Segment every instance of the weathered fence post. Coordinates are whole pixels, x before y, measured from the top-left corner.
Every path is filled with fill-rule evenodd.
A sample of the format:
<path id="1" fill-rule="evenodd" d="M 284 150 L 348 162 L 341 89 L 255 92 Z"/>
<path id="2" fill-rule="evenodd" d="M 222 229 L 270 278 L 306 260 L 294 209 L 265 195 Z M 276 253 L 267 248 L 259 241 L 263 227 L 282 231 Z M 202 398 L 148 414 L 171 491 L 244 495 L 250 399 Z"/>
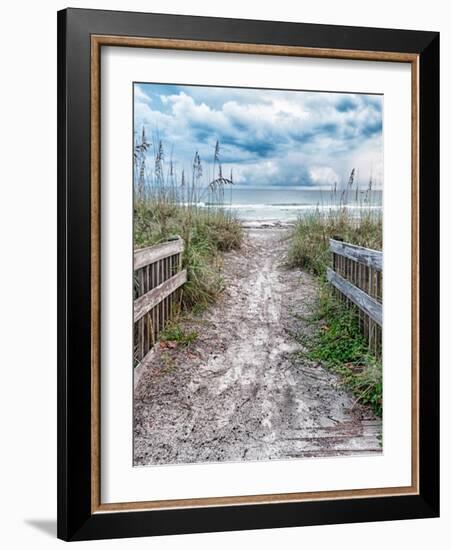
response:
<path id="1" fill-rule="evenodd" d="M 157 340 L 159 335 L 173 315 L 175 306 L 178 302 L 177 293 L 187 279 L 187 272 L 182 267 L 182 258 L 184 247 L 184 241 L 179 236 L 166 242 L 134 251 L 134 359 L 135 365 L 144 362 Z"/>
<path id="2" fill-rule="evenodd" d="M 330 250 L 332 254 L 332 268 L 328 268 L 326 276 L 329 282 L 334 288 L 339 297 L 351 306 L 357 308 L 359 319 L 359 325 L 372 351 L 378 355 L 381 353 L 382 345 L 382 279 L 383 267 L 382 263 L 383 257 L 382 252 L 354 245 L 335 239 L 330 239 Z"/>

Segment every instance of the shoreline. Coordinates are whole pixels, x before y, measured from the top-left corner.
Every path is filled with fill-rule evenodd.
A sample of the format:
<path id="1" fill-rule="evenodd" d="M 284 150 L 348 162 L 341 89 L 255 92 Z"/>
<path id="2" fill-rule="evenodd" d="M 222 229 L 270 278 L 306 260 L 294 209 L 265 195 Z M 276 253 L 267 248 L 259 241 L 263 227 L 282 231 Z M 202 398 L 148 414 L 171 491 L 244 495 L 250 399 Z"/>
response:
<path id="1" fill-rule="evenodd" d="M 241 227 L 245 229 L 266 229 L 283 228 L 287 228 L 294 227 L 296 223 L 296 220 L 291 221 L 283 220 L 272 219 L 268 220 L 239 220 Z"/>

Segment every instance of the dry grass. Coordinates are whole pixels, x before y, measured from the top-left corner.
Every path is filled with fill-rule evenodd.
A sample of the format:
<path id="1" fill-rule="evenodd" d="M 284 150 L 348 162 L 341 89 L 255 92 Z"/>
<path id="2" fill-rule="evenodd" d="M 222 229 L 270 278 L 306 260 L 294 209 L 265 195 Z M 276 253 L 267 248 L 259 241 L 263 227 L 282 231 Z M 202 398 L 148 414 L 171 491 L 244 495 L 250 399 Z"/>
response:
<path id="1" fill-rule="evenodd" d="M 300 267 L 320 276 L 324 275 L 327 267 L 330 263 L 329 238 L 337 238 L 361 246 L 374 249 L 382 249 L 382 218 L 380 214 L 372 212 L 363 213 L 360 218 L 353 218 L 347 208 L 343 207 L 337 210 L 332 210 L 324 212 L 318 210 L 305 216 L 300 217 L 294 227 L 289 253 L 289 265 Z"/>
<path id="2" fill-rule="evenodd" d="M 318 209 L 310 214 L 300 217 L 294 227 L 289 252 L 289 264 L 314 273 L 321 280 L 321 291 L 316 310 L 311 316 L 317 327 L 314 336 L 306 345 L 310 359 L 321 361 L 323 365 L 340 374 L 344 384 L 353 391 L 358 401 L 370 405 L 378 416 L 382 416 L 382 365 L 380 359 L 372 354 L 360 331 L 355 311 L 350 309 L 334 297 L 330 287 L 325 280 L 326 268 L 331 264 L 331 254 L 329 248 L 329 238 L 336 238 L 356 245 L 378 250 L 382 250 L 382 214 L 377 210 L 362 207 L 359 217 L 352 216 L 353 211 L 344 204 L 330 210 Z"/>
<path id="3" fill-rule="evenodd" d="M 183 296 L 183 306 L 200 309 L 213 302 L 223 287 L 220 271 L 222 260 L 221 252 L 239 248 L 243 237 L 241 225 L 235 216 L 228 211 L 223 209 L 212 210 L 198 209 L 192 206 L 185 206 L 165 201 L 148 200 L 137 202 L 135 206 L 134 231 L 135 248 L 140 248 L 160 243 L 176 235 L 181 236 L 185 242 L 183 261 L 188 273 L 188 282 L 184 285 Z"/>

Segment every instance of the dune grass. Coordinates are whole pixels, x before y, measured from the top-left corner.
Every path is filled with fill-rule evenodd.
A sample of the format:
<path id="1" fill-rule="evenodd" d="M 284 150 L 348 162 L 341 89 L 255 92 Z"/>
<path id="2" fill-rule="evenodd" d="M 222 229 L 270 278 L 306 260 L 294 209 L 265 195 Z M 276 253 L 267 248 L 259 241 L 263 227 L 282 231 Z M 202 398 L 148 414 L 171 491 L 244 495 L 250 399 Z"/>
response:
<path id="1" fill-rule="evenodd" d="M 223 209 L 206 209 L 193 206 L 186 206 L 169 201 L 150 199 L 138 201 L 135 205 L 134 218 L 134 238 L 135 248 L 141 248 L 163 242 L 177 235 L 183 238 L 185 242 L 185 248 L 183 256 L 183 265 L 187 270 L 188 280 L 183 289 L 182 305 L 186 308 L 201 310 L 214 301 L 223 288 L 220 270 L 222 262 L 221 252 L 240 248 L 243 236 L 241 225 L 237 219 L 230 211 Z"/>
<path id="2" fill-rule="evenodd" d="M 338 209 L 323 211 L 318 210 L 303 216 L 298 219 L 293 231 L 291 244 L 289 252 L 289 262 L 291 266 L 301 268 L 323 277 L 330 262 L 329 239 L 336 238 L 356 245 L 374 249 L 382 250 L 382 220 L 381 215 L 365 210 L 359 218 L 352 217 L 346 206 Z"/>
<path id="3" fill-rule="evenodd" d="M 312 319 L 318 329 L 307 343 L 307 357 L 312 360 L 321 362 L 325 367 L 341 375 L 343 383 L 353 392 L 359 402 L 370 405 L 378 416 L 382 416 L 382 364 L 380 358 L 375 356 L 370 350 L 359 328 L 358 318 L 355 310 L 347 307 L 334 296 L 329 286 L 323 280 L 320 284 L 320 294 L 316 310 Z"/>
<path id="4" fill-rule="evenodd" d="M 182 327 L 176 322 L 171 322 L 166 326 L 164 330 L 160 336 L 160 341 L 164 342 L 173 343 L 183 346 L 187 347 L 193 343 L 197 339 L 198 335 L 197 331 L 190 331 L 186 330 Z"/>
<path id="5" fill-rule="evenodd" d="M 289 264 L 293 267 L 299 267 L 318 276 L 320 288 L 320 296 L 315 310 L 312 315 L 312 321 L 316 323 L 317 329 L 307 345 L 307 355 L 311 360 L 320 361 L 324 366 L 341 375 L 343 383 L 352 390 L 358 401 L 370 405 L 378 416 L 382 416 L 382 361 L 372 353 L 359 329 L 358 320 L 355 309 L 349 308 L 336 298 L 325 278 L 326 269 L 330 264 L 329 238 L 335 238 L 369 248 L 382 250 L 382 219 L 380 214 L 364 210 L 359 218 L 353 217 L 345 206 L 337 209 L 315 211 L 298 219 L 294 227 L 289 252 Z"/>

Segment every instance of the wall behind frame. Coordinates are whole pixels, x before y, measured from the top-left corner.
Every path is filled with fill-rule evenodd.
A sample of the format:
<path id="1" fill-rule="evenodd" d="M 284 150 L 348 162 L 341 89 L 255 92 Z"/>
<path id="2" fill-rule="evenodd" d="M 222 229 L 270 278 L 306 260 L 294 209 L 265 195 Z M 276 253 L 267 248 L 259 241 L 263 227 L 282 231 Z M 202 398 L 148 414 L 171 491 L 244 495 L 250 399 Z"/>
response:
<path id="1" fill-rule="evenodd" d="M 3 10 L 4 30 L 2 34 L 2 80 L 0 108 L 2 162 L 0 166 L 1 189 L 0 214 L 0 235 L 3 258 L 0 284 L 2 343 L 0 347 L 3 392 L 0 401 L 3 452 L 0 456 L 2 535 L 5 547 L 13 549 L 31 546 L 38 550 L 62 547 L 56 536 L 56 10 L 66 8 L 69 3 L 53 0 L 39 4 L 26 0 L 18 4 L 9 3 Z M 188 4 L 182 0 L 156 0 L 152 2 L 108 0 L 72 0 L 69 4 L 75 7 L 282 20 L 318 23 L 434 30 L 441 32 L 441 97 L 451 97 L 451 33 L 445 4 L 437 0 L 424 1 L 412 0 L 407 10 L 405 4 L 384 0 L 372 5 L 356 0 L 332 1 L 299 4 L 286 0 L 258 3 L 233 0 L 220 4 L 199 0 Z M 450 535 L 451 506 L 449 469 L 442 468 L 442 519 L 301 528 L 279 530 L 165 537 L 150 541 L 154 549 L 209 549 L 213 545 L 218 548 L 265 548 L 307 546 L 370 550 L 400 544 L 412 550 L 444 546 L 439 542 Z M 442 154 L 442 280 L 451 268 L 451 218 L 444 208 L 451 203 L 451 189 L 443 183 L 451 180 L 449 155 Z M 442 286 L 442 364 L 451 365 L 451 352 L 449 343 L 451 300 L 450 287 Z M 443 398 L 442 403 L 442 465 L 451 462 L 450 432 L 451 400 Z M 131 540 L 84 543 L 84 548 L 147 548 L 150 540 Z M 442 99 L 442 152 L 451 149 L 450 104 Z M 442 388 L 450 387 L 451 375 L 449 369 L 443 369 Z M 28 330 L 23 331 L 24 311 L 28 311 Z M 21 269 L 25 250 L 29 269 Z M 33 290 L 25 296 L 22 292 L 30 288 L 31 280 Z"/>

